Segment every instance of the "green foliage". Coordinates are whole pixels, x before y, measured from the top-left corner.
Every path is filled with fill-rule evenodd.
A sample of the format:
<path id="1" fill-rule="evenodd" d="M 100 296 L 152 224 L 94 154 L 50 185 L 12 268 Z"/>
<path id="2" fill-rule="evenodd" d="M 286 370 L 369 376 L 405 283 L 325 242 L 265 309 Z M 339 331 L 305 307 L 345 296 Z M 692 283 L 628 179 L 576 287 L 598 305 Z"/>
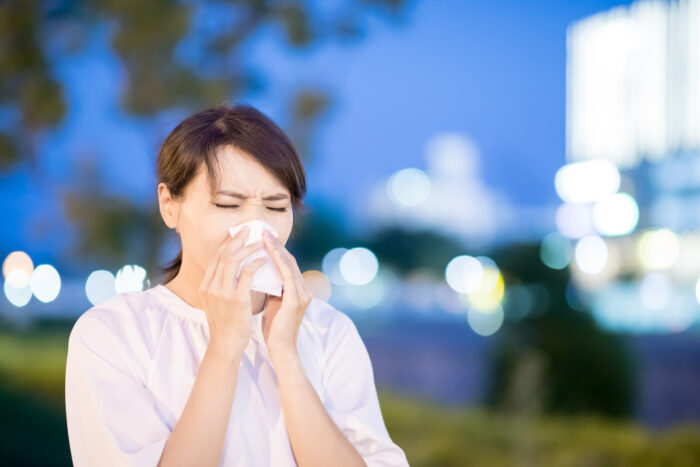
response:
<path id="1" fill-rule="evenodd" d="M 412 467 L 433 466 L 537 466 L 550 467 L 617 466 L 667 466 L 682 467 L 700 465 L 700 425 L 677 426 L 663 433 L 653 433 L 630 421 L 594 416 L 535 416 L 509 415 L 476 408 L 449 407 L 408 396 L 379 387 L 378 392 L 384 420 L 391 439 L 404 450 Z M 65 362 L 70 322 L 25 333 L 0 331 L 0 414 L 0 447 L 4 465 L 71 465 L 65 422 L 64 389 Z"/>
<path id="2" fill-rule="evenodd" d="M 507 466 L 565 467 L 604 466 L 669 466 L 688 467 L 700 464 L 700 425 L 679 426 L 663 433 L 653 433 L 630 421 L 594 416 L 549 416 L 533 418 L 510 416 L 479 409 L 452 408 L 402 395 L 385 389 L 378 392 L 386 425 L 393 441 L 403 448 L 412 467 L 432 466 L 451 467 L 475 465 L 492 467 Z"/>
<path id="3" fill-rule="evenodd" d="M 497 341 L 492 354 L 492 374 L 486 400 L 490 406 L 505 408 L 519 398 L 517 391 L 529 392 L 533 397 L 539 397 L 542 410 L 547 412 L 582 413 L 597 413 L 612 416 L 630 416 L 635 410 L 635 395 L 636 369 L 632 354 L 623 336 L 602 330 L 588 311 L 573 310 L 566 299 L 566 289 L 569 278 L 568 270 L 551 270 L 539 260 L 539 245 L 511 245 L 492 255 L 503 272 L 507 284 L 524 283 L 534 285 L 545 291 L 544 297 L 522 321 L 507 321 L 496 336 Z M 519 388 L 518 381 L 529 376 L 517 370 L 527 355 L 537 355 L 541 369 L 540 381 L 531 382 L 529 388 Z M 508 316 L 508 305 L 506 296 L 506 316 Z"/>

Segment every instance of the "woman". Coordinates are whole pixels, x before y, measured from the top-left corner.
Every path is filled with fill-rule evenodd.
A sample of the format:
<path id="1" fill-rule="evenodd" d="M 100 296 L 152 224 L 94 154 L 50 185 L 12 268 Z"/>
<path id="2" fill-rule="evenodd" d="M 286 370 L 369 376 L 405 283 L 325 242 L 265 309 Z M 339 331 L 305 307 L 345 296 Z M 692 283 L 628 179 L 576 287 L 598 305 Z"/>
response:
<path id="1" fill-rule="evenodd" d="M 310 293 L 294 258 L 284 246 L 291 233 L 295 211 L 300 211 L 306 189 L 304 168 L 291 142 L 278 126 L 252 106 L 238 105 L 207 109 L 184 120 L 165 138 L 157 160 L 159 209 L 167 227 L 177 230 L 183 247 L 175 260 L 166 267 L 164 283 L 140 292 L 123 293 L 93 307 L 79 317 L 70 333 L 66 372 L 66 413 L 72 459 L 76 466 L 217 466 L 357 466 L 361 465 L 408 466 L 404 453 L 391 439 L 385 427 L 377 397 L 370 358 L 351 318 Z M 265 247 L 282 280 L 283 292 L 280 298 L 250 289 L 252 276 L 268 259 L 259 258 L 241 267 L 245 259 Z M 247 227 L 230 237 L 228 228 L 258 218 L 275 228 L 279 238 L 265 236 L 262 241 L 246 245 Z"/>

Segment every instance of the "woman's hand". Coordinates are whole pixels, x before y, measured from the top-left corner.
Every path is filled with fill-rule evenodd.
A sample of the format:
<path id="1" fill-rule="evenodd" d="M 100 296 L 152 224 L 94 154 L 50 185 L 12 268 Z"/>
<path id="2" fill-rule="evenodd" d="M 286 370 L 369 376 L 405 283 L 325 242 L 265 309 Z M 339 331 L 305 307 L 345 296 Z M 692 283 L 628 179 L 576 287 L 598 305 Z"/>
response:
<path id="1" fill-rule="evenodd" d="M 241 270 L 240 278 L 236 279 L 242 261 L 262 247 L 262 242 L 259 241 L 243 247 L 249 230 L 246 225 L 232 238 L 229 234 L 210 261 L 199 288 L 200 297 L 204 305 L 210 332 L 209 346 L 215 351 L 228 358 L 240 355 L 248 344 L 252 326 L 252 314 L 250 285 L 254 274 L 265 262 L 267 258 L 258 258 L 252 261 Z"/>
<path id="2" fill-rule="evenodd" d="M 277 238 L 264 231 L 263 236 L 263 242 L 279 272 L 283 283 L 283 292 L 281 297 L 269 295 L 263 313 L 263 334 L 272 360 L 297 356 L 297 336 L 304 314 L 312 299 L 313 295 L 309 289 L 299 269 L 295 258 Z"/>

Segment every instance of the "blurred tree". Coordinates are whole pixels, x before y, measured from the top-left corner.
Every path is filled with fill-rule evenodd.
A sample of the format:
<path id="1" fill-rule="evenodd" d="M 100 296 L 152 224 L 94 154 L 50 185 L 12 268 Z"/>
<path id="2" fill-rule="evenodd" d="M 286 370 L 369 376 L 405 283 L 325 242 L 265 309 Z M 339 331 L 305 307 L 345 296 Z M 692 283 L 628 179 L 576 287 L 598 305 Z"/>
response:
<path id="1" fill-rule="evenodd" d="M 486 398 L 491 406 L 519 411 L 514 401 L 535 399 L 545 412 L 578 413 L 596 413 L 614 416 L 628 416 L 633 414 L 635 407 L 635 381 L 636 369 L 632 354 L 623 336 L 601 329 L 587 309 L 573 309 L 569 303 L 573 298 L 567 288 L 570 277 L 568 270 L 553 270 L 544 265 L 539 257 L 539 245 L 515 245 L 504 247 L 492 254 L 509 285 L 526 282 L 526 286 L 537 292 L 531 300 L 529 310 L 523 315 L 519 310 L 521 297 L 507 296 L 504 304 L 506 319 L 492 351 L 492 372 Z M 537 355 L 537 365 L 530 365 L 542 380 L 526 386 L 542 388 L 539 394 L 518 394 L 518 388 L 522 386 L 524 360 Z"/>
<path id="2" fill-rule="evenodd" d="M 33 0 L 10 0 L 0 3 L 0 27 L 3 37 L 0 49 L 0 172 L 11 170 L 19 161 L 26 161 L 41 178 L 41 168 L 37 161 L 44 135 L 61 124 L 67 105 L 62 86 L 55 76 L 55 66 L 63 58 L 82 49 L 95 25 L 107 24 L 111 33 L 111 43 L 122 63 L 127 78 L 119 101 L 126 114 L 143 119 L 156 118 L 159 113 L 175 110 L 191 113 L 226 101 L 232 102 L 241 94 L 263 91 L 266 85 L 262 72 L 241 64 L 242 47 L 249 38 L 268 26 L 281 28 L 287 43 L 292 49 L 307 49 L 326 40 L 357 41 L 365 36 L 364 18 L 375 11 L 393 20 L 400 20 L 405 0 L 347 0 L 330 9 L 312 1 L 239 0 L 196 2 L 169 0 L 59 0 L 48 2 Z M 81 244 L 76 252 L 82 258 L 106 255 L 105 259 L 125 259 L 126 250 L 117 244 L 140 247 L 136 250 L 150 252 L 144 260 L 150 271 L 156 266 L 160 244 L 167 232 L 154 205 L 137 205 L 126 199 L 113 199 L 100 192 L 99 184 L 77 179 L 78 188 L 65 194 L 66 209 L 81 235 Z M 329 91 L 307 83 L 289 96 L 289 133 L 303 158 L 308 159 L 312 151 L 310 142 L 316 122 L 332 104 Z"/>
<path id="3" fill-rule="evenodd" d="M 408 273 L 419 268 L 431 271 L 437 277 L 444 276 L 445 265 L 455 256 L 464 250 L 462 242 L 452 237 L 431 229 L 410 230 L 397 226 L 388 226 L 373 233 L 369 240 L 365 241 L 365 246 L 382 258 L 382 263 L 390 266 L 399 273 L 404 274 Z"/>

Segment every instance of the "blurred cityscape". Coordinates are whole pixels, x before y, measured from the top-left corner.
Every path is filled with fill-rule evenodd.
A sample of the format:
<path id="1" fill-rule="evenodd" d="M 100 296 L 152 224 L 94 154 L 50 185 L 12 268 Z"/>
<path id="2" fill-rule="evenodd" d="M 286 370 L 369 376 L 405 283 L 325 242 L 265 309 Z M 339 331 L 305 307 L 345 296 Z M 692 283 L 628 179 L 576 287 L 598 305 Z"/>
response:
<path id="1" fill-rule="evenodd" d="M 307 165 L 310 214 L 296 220 L 288 245 L 316 294 L 350 316 L 357 325 L 371 355 L 377 387 L 452 408 L 481 408 L 512 417 L 597 416 L 629 421 L 658 432 L 693 425 L 692 446 L 700 437 L 700 168 L 700 0 L 592 2 L 588 6 L 461 2 L 376 2 L 320 2 L 275 10 L 275 2 L 214 3 L 139 11 L 143 19 L 129 23 L 133 10 L 99 2 L 90 8 L 67 2 L 32 7 L 0 6 L 0 24 L 13 24 L 10 52 L 0 52 L 1 95 L 0 108 L 0 188 L 7 199 L 0 236 L 5 296 L 0 302 L 3 336 L 30 336 L 53 329 L 64 337 L 79 314 L 115 295 L 161 284 L 159 268 L 180 250 L 178 237 L 166 229 L 158 213 L 153 165 L 159 142 L 190 111 L 225 100 L 245 100 L 271 116 L 293 138 Z M 12 346 L 0 366 L 7 380 L 26 391 L 42 377 L 19 377 Z M 452 16 L 475 28 L 443 63 L 441 55 L 452 44 L 442 35 L 457 34 Z M 455 90 L 471 71 L 469 59 L 499 76 L 490 83 L 487 73 L 470 79 L 476 95 Z M 152 18 L 164 18 L 162 28 L 177 36 L 157 39 L 148 30 Z M 53 38 L 29 51 L 21 36 Z M 556 55 L 543 68 L 561 68 L 546 77 L 538 55 Z M 388 40 L 387 23 L 405 32 L 406 36 Z M 492 26 L 499 23 L 517 26 L 501 37 Z M 529 64 L 502 64 L 523 52 Z M 492 92 L 491 101 L 478 100 L 479 89 Z M 408 67 L 414 51 L 421 71 Z M 22 80 L 36 76 L 36 90 Z M 700 461 L 697 447 L 685 456 Z M 562 25 L 539 30 L 537 22 Z"/>

